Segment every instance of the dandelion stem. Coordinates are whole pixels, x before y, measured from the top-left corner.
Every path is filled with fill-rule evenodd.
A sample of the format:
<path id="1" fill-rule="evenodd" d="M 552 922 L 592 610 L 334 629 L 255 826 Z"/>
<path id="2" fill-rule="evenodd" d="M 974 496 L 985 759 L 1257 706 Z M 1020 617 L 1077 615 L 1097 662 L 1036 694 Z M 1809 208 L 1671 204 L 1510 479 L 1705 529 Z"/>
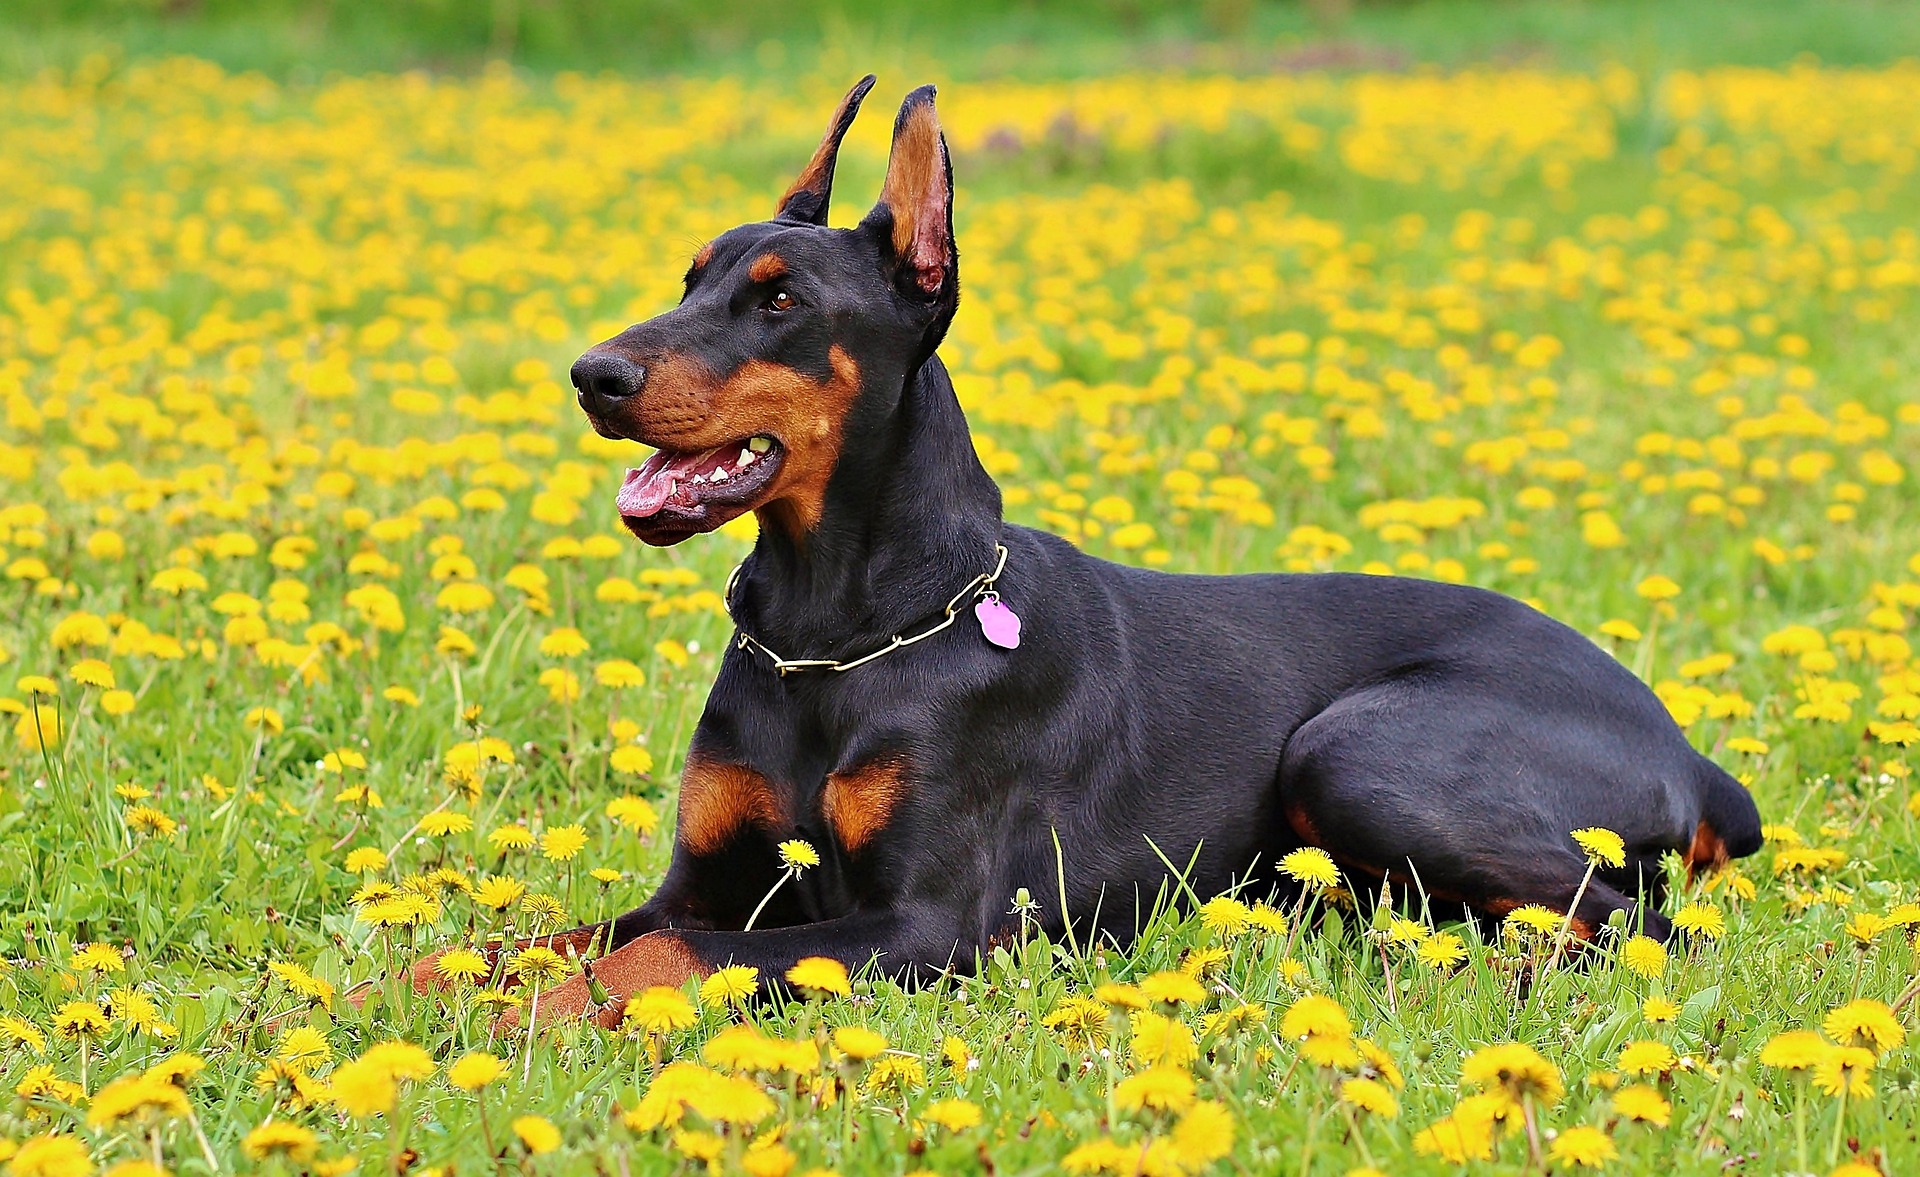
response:
<path id="1" fill-rule="evenodd" d="M 202 1152 L 210 1171 L 217 1174 L 220 1170 L 219 1163 L 202 1126 L 190 1104 L 186 1113 L 188 1121 Z"/>
<path id="2" fill-rule="evenodd" d="M 1359 1120 L 1353 1108 L 1349 1105 L 1343 1105 L 1346 1118 L 1349 1124 L 1352 1139 L 1359 1152 L 1366 1167 L 1375 1168 L 1375 1162 L 1365 1141 Z"/>
<path id="3" fill-rule="evenodd" d="M 1302 1149 L 1299 1173 L 1301 1177 L 1309 1177 L 1314 1150 L 1321 1118 L 1319 1112 L 1315 1110 L 1309 1114 L 1306 1136 Z"/>
<path id="4" fill-rule="evenodd" d="M 1834 1134 L 1830 1145 L 1828 1163 L 1829 1168 L 1837 1167 L 1845 1137 L 1845 1128 L 1848 1094 L 1848 1088 L 1843 1084 L 1838 1096 Z"/>
<path id="5" fill-rule="evenodd" d="M 477 1109 L 484 1144 L 488 1152 L 489 1158 L 497 1168 L 500 1163 L 499 1153 L 494 1144 L 491 1134 L 489 1118 L 487 1113 L 485 1088 L 483 1086 L 476 1094 Z"/>
<path id="6" fill-rule="evenodd" d="M 523 1056 L 523 1086 L 530 1080 L 532 1046 L 535 1035 L 540 988 L 537 983 L 533 986 L 530 1000 Z"/>
<path id="7" fill-rule="evenodd" d="M 1544 1169 L 1538 1125 L 1531 1094 L 1523 1096 L 1521 1102 L 1523 1121 L 1528 1142 L 1529 1154 L 1528 1159 L 1530 1168 Z"/>
<path id="8" fill-rule="evenodd" d="M 797 874 L 796 870 L 789 869 L 781 874 L 774 885 L 761 900 L 750 915 L 742 930 L 751 931 L 755 925 L 758 917 L 771 899 L 780 889 L 783 885 Z"/>
<path id="9" fill-rule="evenodd" d="M 1574 914 L 1583 898 L 1597 867 L 1597 862 L 1589 860 L 1587 869 L 1580 884 L 1575 893 L 1560 927 L 1556 933 L 1554 950 L 1541 974 L 1543 979 L 1556 968 L 1562 956 L 1574 918 Z"/>
<path id="10" fill-rule="evenodd" d="M 1805 1173 L 1808 1169 L 1808 1154 L 1806 1124 L 1806 1102 L 1809 1083 L 1803 1078 L 1796 1085 L 1796 1097 L 1793 1118 L 1796 1146 L 1796 1172 Z"/>

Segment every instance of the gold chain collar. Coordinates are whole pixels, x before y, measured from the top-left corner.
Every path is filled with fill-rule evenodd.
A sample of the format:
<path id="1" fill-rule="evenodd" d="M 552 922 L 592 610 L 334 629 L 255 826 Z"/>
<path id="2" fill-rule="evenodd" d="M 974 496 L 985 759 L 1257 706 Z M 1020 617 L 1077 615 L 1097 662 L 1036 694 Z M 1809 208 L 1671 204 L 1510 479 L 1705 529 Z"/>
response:
<path id="1" fill-rule="evenodd" d="M 901 648 L 920 642 L 950 627 L 966 602 L 974 598 L 994 596 L 994 585 L 1004 569 L 1009 552 L 1004 545 L 996 544 L 997 561 L 992 571 L 975 577 L 948 602 L 941 620 L 927 629 L 911 636 L 894 635 L 887 645 L 857 658 L 848 660 L 784 658 L 742 629 L 738 629 L 734 643 L 735 648 L 753 650 L 767 657 L 778 675 L 783 677 L 791 672 L 814 670 L 845 672 L 878 659 Z M 730 572 L 725 588 L 724 602 L 730 613 L 735 584 L 744 565 L 744 560 Z"/>

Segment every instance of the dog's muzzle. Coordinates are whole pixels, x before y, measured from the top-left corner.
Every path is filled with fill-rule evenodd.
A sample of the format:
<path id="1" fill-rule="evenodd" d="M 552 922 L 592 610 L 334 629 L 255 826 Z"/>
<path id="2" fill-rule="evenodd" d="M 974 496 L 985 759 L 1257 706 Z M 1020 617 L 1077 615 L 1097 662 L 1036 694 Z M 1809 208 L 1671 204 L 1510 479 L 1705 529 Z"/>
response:
<path id="1" fill-rule="evenodd" d="M 647 373 L 646 368 L 623 357 L 605 352 L 589 352 L 576 361 L 570 371 L 570 379 L 576 389 L 578 402 L 583 410 L 592 417 L 603 417 L 619 410 L 624 402 L 644 389 Z"/>

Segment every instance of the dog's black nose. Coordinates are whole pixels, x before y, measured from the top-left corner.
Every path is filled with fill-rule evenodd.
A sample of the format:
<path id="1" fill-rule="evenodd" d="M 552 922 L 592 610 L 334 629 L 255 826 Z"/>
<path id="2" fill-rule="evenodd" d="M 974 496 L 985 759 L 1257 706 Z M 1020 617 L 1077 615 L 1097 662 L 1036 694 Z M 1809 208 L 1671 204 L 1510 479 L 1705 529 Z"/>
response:
<path id="1" fill-rule="evenodd" d="M 578 359 L 569 372 L 582 408 L 589 412 L 602 411 L 640 392 L 646 380 L 646 368 L 619 356 L 602 352 L 591 352 Z"/>

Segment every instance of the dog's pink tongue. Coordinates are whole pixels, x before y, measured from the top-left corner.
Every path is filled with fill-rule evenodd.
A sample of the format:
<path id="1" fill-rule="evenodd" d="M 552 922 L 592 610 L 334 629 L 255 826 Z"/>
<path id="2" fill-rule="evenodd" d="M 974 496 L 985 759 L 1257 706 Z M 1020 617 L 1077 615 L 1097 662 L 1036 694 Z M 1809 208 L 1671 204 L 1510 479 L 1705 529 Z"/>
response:
<path id="1" fill-rule="evenodd" d="M 617 496 L 617 505 L 621 515 L 627 517 L 645 518 L 657 514 L 675 489 L 675 465 L 666 453 L 655 453 L 642 467 L 628 470 Z"/>

